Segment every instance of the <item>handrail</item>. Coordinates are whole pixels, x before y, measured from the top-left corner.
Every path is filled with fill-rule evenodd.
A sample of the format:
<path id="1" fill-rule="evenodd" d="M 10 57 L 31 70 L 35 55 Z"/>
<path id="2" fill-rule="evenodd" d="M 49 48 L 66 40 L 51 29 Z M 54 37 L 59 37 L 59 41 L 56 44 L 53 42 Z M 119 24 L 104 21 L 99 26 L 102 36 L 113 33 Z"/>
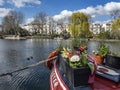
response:
<path id="1" fill-rule="evenodd" d="M 25 70 L 31 68 L 35 66 L 37 66 L 48 61 L 50 61 L 55 59 L 59 56 L 54 56 L 54 57 L 40 61 L 34 64 L 24 67 L 20 69 L 18 69 L 14 71 L 1 74 L 0 73 L 0 77 L 2 77 L 8 75 L 12 76 L 13 73 Z"/>

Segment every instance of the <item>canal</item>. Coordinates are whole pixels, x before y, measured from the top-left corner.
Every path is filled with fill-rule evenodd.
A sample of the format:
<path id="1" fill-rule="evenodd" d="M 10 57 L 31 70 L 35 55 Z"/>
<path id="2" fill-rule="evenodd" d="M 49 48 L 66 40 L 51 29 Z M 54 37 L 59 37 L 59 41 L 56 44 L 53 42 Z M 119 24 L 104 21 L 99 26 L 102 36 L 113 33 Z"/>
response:
<path id="1" fill-rule="evenodd" d="M 41 60 L 45 60 L 46 58 L 52 50 L 56 49 L 60 44 L 58 43 L 61 43 L 61 40 L 55 39 L 37 39 L 19 40 L 8 40 L 0 39 L 0 74 L 6 73 L 7 72 L 11 72 L 21 68 L 38 62 Z M 42 64 L 26 70 L 14 73 L 13 74 L 12 76 L 8 75 L 3 77 L 0 77 L 0 90 L 49 90 L 49 77 L 50 71 L 45 67 L 45 63 Z M 120 41 L 108 41 L 110 42 L 106 42 L 106 43 L 110 48 L 111 51 L 116 52 L 120 52 Z M 92 55 L 92 51 L 97 49 L 97 47 L 99 43 L 98 41 L 87 41 L 88 53 Z M 70 41 L 68 40 L 62 40 L 62 43 L 69 44 Z"/>

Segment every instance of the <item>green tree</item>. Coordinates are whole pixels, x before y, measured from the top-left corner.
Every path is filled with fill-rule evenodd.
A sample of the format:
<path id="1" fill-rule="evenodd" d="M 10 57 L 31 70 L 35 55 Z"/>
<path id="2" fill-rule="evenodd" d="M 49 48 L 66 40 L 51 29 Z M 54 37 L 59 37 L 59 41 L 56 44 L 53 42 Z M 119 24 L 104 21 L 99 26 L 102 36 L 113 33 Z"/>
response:
<path id="1" fill-rule="evenodd" d="M 70 24 L 69 28 L 71 36 L 75 38 L 75 37 L 79 37 L 86 38 L 90 36 L 91 34 L 89 30 L 89 26 L 88 17 L 87 15 L 83 13 L 77 12 L 78 13 L 73 13 L 71 17 L 70 18 Z"/>
<path id="2" fill-rule="evenodd" d="M 103 39 L 110 39 L 110 31 L 103 31 L 98 34 L 98 38 Z"/>
<path id="3" fill-rule="evenodd" d="M 120 39 L 120 18 L 118 18 L 115 20 L 114 21 L 112 25 L 112 29 L 110 35 L 113 39 Z"/>

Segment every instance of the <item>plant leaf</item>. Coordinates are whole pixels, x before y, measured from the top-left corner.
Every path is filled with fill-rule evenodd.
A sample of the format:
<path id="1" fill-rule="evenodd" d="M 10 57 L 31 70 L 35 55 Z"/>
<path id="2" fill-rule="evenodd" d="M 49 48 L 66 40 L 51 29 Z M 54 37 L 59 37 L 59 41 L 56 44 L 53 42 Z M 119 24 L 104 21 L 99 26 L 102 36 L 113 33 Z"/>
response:
<path id="1" fill-rule="evenodd" d="M 94 70 L 94 64 L 91 62 L 89 62 L 88 65 L 91 71 L 91 74 L 93 74 Z"/>

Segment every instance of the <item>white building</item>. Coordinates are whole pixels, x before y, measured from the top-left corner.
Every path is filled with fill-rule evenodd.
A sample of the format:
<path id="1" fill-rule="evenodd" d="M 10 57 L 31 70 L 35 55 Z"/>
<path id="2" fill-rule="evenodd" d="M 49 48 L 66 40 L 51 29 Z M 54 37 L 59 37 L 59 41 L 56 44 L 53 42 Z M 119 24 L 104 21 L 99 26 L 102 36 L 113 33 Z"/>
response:
<path id="1" fill-rule="evenodd" d="M 64 31 L 70 32 L 68 31 L 69 27 L 68 29 L 68 24 L 57 24 L 55 30 L 57 35 L 58 34 L 59 34 L 63 32 Z"/>
<path id="2" fill-rule="evenodd" d="M 56 24 L 58 25 L 54 26 L 54 30 L 53 30 L 53 26 L 52 26 L 48 24 L 43 25 L 43 30 L 39 29 L 39 31 L 37 27 L 39 26 L 35 25 L 34 26 L 30 24 L 22 26 L 22 28 L 30 32 L 31 33 L 37 32 L 38 34 L 42 34 L 40 33 L 45 34 L 49 34 L 47 35 L 52 34 L 53 31 L 57 34 L 59 34 L 63 32 L 64 31 L 70 32 L 69 31 L 69 25 L 67 24 Z M 103 31 L 111 31 L 112 23 L 110 22 L 108 23 L 101 24 L 99 23 L 94 23 L 90 24 L 90 31 L 94 34 L 98 34 Z"/>
<path id="3" fill-rule="evenodd" d="M 96 23 L 94 23 L 90 24 L 90 31 L 94 33 L 92 34 L 99 34 L 100 32 L 107 31 L 111 31 L 112 27 L 112 23 L 110 22 L 102 24 Z"/>
<path id="4" fill-rule="evenodd" d="M 101 31 L 101 24 L 97 23 L 94 23 L 90 24 L 90 31 L 94 34 L 99 34 Z"/>
<path id="5" fill-rule="evenodd" d="M 21 28 L 26 30 L 31 33 L 35 32 L 34 31 L 33 27 L 31 26 L 33 25 L 27 24 L 29 25 L 25 25 L 21 26 Z"/>
<path id="6" fill-rule="evenodd" d="M 43 25 L 43 32 L 40 28 L 39 30 L 37 25 L 26 24 L 28 25 L 25 25 L 21 26 L 21 27 L 31 33 L 33 33 L 37 32 L 38 34 L 42 34 L 40 33 L 45 34 L 51 34 L 52 33 L 52 29 L 51 31 L 52 27 L 49 25 Z"/>
<path id="7" fill-rule="evenodd" d="M 105 31 L 111 31 L 112 27 L 112 23 L 110 22 L 108 23 L 104 23 L 102 26 L 102 27 L 104 30 Z"/>

